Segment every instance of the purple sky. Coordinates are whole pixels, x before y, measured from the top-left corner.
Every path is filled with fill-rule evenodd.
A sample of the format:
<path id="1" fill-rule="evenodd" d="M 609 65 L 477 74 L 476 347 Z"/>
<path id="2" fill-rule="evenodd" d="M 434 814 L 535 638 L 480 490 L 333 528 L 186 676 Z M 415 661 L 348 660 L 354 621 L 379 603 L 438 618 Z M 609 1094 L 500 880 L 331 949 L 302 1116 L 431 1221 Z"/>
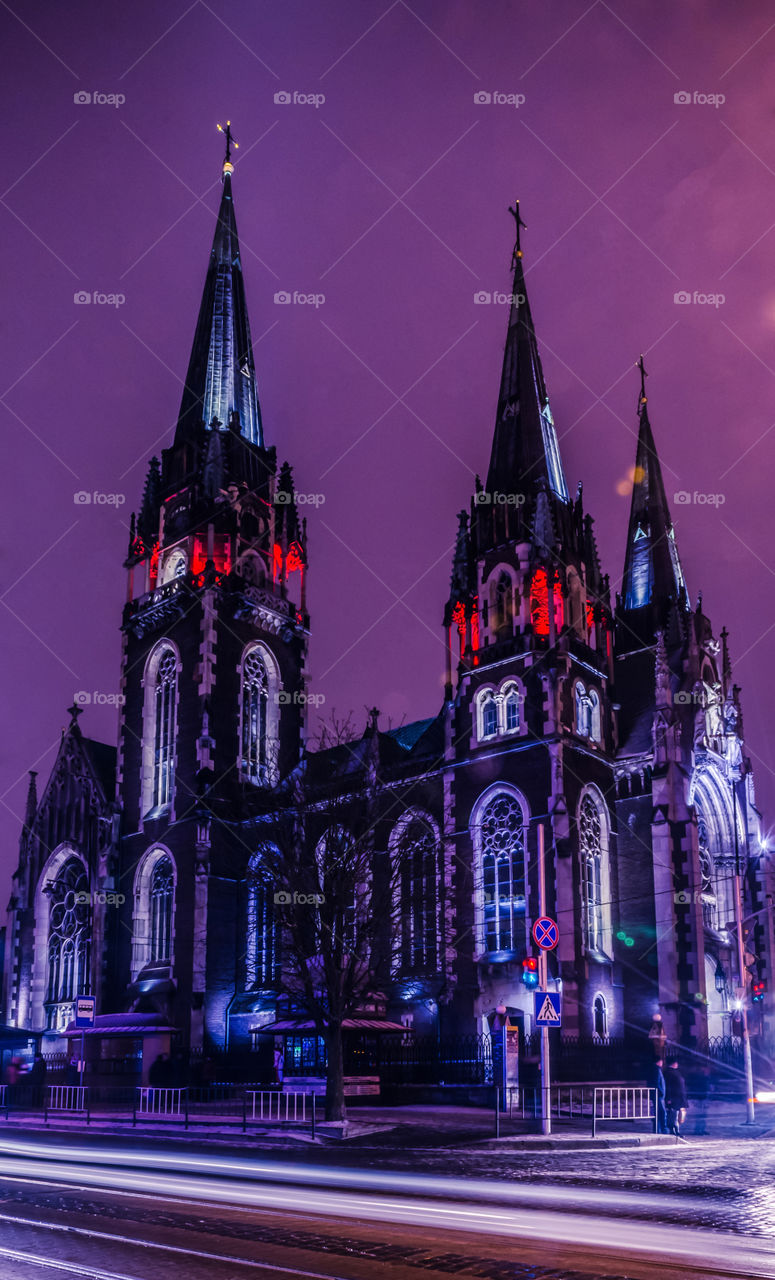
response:
<path id="1" fill-rule="evenodd" d="M 583 478 L 604 567 L 619 584 L 628 508 L 627 473 L 634 461 L 638 354 L 646 352 L 651 417 L 669 491 L 723 495 L 723 505 L 672 505 L 690 594 L 700 591 L 716 629 L 727 623 L 760 799 L 772 813 L 775 701 L 770 658 L 775 617 L 771 520 L 775 431 L 774 31 L 770 4 L 640 2 L 419 0 L 268 3 L 262 0 L 24 6 L 16 0 L 0 9 L 4 70 L 0 233 L 3 245 L 2 503 L 3 701 L 0 777 L 3 868 L 14 862 L 28 767 L 47 774 L 75 690 L 116 693 L 128 518 L 140 495 L 147 458 L 172 439 L 217 208 L 222 147 L 214 125 L 230 117 L 238 143 L 234 189 L 267 440 L 294 466 L 298 490 L 326 498 L 310 511 L 311 688 L 339 713 L 376 704 L 394 723 L 436 713 L 443 693 L 442 615 L 457 513 L 488 461 L 507 311 L 500 305 L 474 305 L 475 291 L 508 290 L 513 227 L 506 206 L 521 198 L 528 286 L 569 485 Z M 115 740 L 115 712 L 91 707 L 80 722 L 88 735 Z M 125 295 L 123 306 L 73 304 L 79 289 Z M 326 295 L 322 306 L 274 305 L 278 290 Z M 126 495 L 124 506 L 74 504 L 78 490 Z M 326 95 L 321 105 L 274 103 L 277 92 Z M 74 103 L 78 91 L 126 97 L 121 105 Z M 481 92 L 524 96 L 519 106 L 473 101 Z M 676 94 L 725 96 L 723 104 L 673 101 Z M 725 301 L 674 303 L 680 290 Z"/>

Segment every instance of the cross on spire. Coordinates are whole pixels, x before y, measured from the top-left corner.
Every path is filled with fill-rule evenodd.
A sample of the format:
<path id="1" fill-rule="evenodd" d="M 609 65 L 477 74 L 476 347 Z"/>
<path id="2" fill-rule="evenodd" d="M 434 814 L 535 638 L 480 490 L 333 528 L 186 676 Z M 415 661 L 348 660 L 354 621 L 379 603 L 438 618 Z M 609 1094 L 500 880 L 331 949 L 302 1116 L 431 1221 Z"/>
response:
<path id="1" fill-rule="evenodd" d="M 217 129 L 225 135 L 226 145 L 226 149 L 224 161 L 224 166 L 230 165 L 231 151 L 232 144 L 236 151 L 239 145 L 234 139 L 230 127 L 230 121 L 227 120 L 226 128 L 218 124 Z"/>
<path id="2" fill-rule="evenodd" d="M 77 725 L 78 718 L 83 712 L 83 707 L 79 705 L 74 701 L 73 703 L 67 710 L 71 718 L 71 726 Z"/>
<path id="3" fill-rule="evenodd" d="M 512 257 L 512 269 L 516 264 L 516 260 L 522 257 L 520 241 L 520 229 L 526 226 L 521 217 L 519 206 L 519 200 L 515 200 L 515 204 L 513 208 L 509 206 L 509 211 L 515 219 L 516 229 L 516 239 Z"/>
<path id="4" fill-rule="evenodd" d="M 648 375 L 645 367 L 643 354 L 641 354 L 636 366 L 640 371 L 641 379 L 640 396 L 639 394 L 638 411 L 640 411 L 647 401 L 645 386 L 645 380 Z"/>

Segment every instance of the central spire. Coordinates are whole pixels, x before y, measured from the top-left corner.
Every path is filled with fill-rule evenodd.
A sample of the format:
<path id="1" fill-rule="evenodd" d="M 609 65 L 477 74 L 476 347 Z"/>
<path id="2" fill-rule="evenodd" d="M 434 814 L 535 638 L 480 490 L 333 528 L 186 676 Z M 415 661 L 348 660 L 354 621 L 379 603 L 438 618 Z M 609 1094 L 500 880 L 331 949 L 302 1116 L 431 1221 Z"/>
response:
<path id="1" fill-rule="evenodd" d="M 263 445 L 263 435 L 231 183 L 233 171 L 231 150 L 238 147 L 227 121 L 226 128 L 218 127 L 225 135 L 226 149 L 222 173 L 223 191 L 180 411 L 176 441 L 202 421 L 209 428 L 232 428 L 253 444 Z"/>
<path id="2" fill-rule="evenodd" d="M 496 420 L 487 484 L 487 492 L 519 493 L 547 486 L 562 502 L 568 502 L 569 498 L 556 432 L 549 404 L 525 283 L 520 233 L 524 226 L 517 201 L 510 211 L 516 222 L 516 241 L 512 259 L 513 285 Z"/>
<path id="3" fill-rule="evenodd" d="M 647 643 L 653 643 L 653 631 L 664 624 L 664 613 L 669 601 L 678 604 L 686 601 L 686 587 L 677 547 L 660 464 L 649 419 L 645 386 L 646 372 L 642 355 L 638 364 L 641 380 L 638 408 L 639 427 L 622 590 L 622 603 L 625 613 L 630 614 L 643 610 L 648 612 L 644 633 Z"/>

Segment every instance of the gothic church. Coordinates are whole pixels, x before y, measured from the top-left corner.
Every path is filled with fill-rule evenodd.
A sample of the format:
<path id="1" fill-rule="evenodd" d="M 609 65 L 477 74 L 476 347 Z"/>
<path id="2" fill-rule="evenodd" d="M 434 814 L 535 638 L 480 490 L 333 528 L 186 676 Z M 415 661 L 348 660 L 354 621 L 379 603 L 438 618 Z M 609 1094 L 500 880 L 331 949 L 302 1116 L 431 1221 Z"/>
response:
<path id="1" fill-rule="evenodd" d="M 54 1036 L 72 1021 L 74 996 L 92 992 L 101 1015 L 156 1009 L 193 1049 L 240 1047 L 277 1016 L 284 953 L 270 886 L 260 869 L 273 795 L 305 760 L 356 795 L 369 776 L 376 796 L 375 848 L 388 857 L 409 849 L 404 889 L 395 904 L 399 945 L 388 966 L 373 976 L 393 1018 L 417 1031 L 448 1035 L 488 1031 L 495 1010 L 505 1008 L 529 1033 L 534 1009 L 522 972 L 539 906 L 536 859 L 539 825 L 547 837 L 547 910 L 559 923 L 560 941 L 549 961 L 550 987 L 563 993 L 563 1033 L 604 1039 L 648 1027 L 658 1011 L 671 1038 L 691 1047 L 730 1034 L 739 979 L 733 923 L 739 870 L 747 932 L 745 981 L 771 981 L 775 939 L 768 895 L 773 885 L 745 749 L 739 691 L 733 682 L 727 639 L 688 597 L 641 377 L 638 439 L 621 593 L 612 601 L 581 494 L 569 495 L 524 279 L 518 210 L 511 304 L 489 466 L 459 521 L 449 597 L 440 609 L 447 647 L 446 691 L 435 717 L 382 731 L 376 713 L 348 750 L 311 752 L 305 743 L 307 532 L 297 513 L 292 472 L 264 439 L 227 149 L 221 201 L 175 437 L 149 470 L 127 553 L 118 749 L 86 737 L 75 706 L 51 774 L 39 791 L 32 773 L 6 932 L 4 1021 Z M 751 1030 L 766 1032 L 767 1002 Z"/>

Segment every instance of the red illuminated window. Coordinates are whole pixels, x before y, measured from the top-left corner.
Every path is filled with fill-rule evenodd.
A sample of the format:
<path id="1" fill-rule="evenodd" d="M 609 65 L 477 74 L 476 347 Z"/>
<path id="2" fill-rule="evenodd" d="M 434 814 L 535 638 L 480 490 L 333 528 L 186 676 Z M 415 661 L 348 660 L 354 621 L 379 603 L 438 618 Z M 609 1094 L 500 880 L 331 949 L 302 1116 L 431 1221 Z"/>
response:
<path id="1" fill-rule="evenodd" d="M 531 590 L 531 617 L 534 633 L 542 637 L 548 637 L 550 632 L 549 621 L 548 582 L 547 573 L 545 567 L 538 567 L 533 576 Z M 555 630 L 560 631 L 563 624 L 563 608 L 557 575 L 555 570 L 554 603 Z"/>
<path id="2" fill-rule="evenodd" d="M 295 541 L 290 544 L 286 559 L 286 570 L 288 573 L 303 569 L 304 564 L 303 552 L 298 542 Z"/>

